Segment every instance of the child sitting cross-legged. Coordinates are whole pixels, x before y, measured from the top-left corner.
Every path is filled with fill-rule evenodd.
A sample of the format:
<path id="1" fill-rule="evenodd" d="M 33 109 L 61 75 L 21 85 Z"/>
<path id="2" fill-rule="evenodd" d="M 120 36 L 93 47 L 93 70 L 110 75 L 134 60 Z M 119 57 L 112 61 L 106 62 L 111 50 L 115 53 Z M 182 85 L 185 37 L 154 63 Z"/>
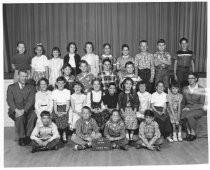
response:
<path id="1" fill-rule="evenodd" d="M 154 120 L 154 112 L 150 110 L 146 110 L 144 114 L 145 116 L 145 120 L 142 122 L 141 123 L 139 127 L 139 136 L 140 140 L 138 141 L 137 142 L 136 148 L 138 149 L 142 148 L 146 148 L 150 150 L 160 150 L 160 146 L 163 142 L 164 140 L 161 136 L 158 123 L 155 121 Z"/>
<path id="2" fill-rule="evenodd" d="M 58 144 L 60 140 L 60 136 L 58 132 L 57 127 L 51 120 L 51 115 L 49 111 L 42 111 L 40 117 L 41 115 L 41 121 L 37 123 L 30 137 L 32 141 L 31 143 L 32 147 L 32 153 L 39 151 L 54 150 L 58 150 Z"/>
<path id="3" fill-rule="evenodd" d="M 76 125 L 76 133 L 72 135 L 71 139 L 76 145 L 74 146 L 74 150 L 83 150 L 92 146 L 92 141 L 93 139 L 97 139 L 101 137 L 101 135 L 99 132 L 99 128 L 96 122 L 92 117 L 91 119 L 91 111 L 89 107 L 85 106 L 82 109 L 81 118 L 77 120 Z"/>
<path id="4" fill-rule="evenodd" d="M 111 113 L 111 117 L 107 122 L 105 126 L 104 132 L 104 136 L 108 139 L 110 140 L 112 148 L 115 149 L 119 149 L 117 148 L 128 151 L 128 145 L 127 147 L 128 141 L 126 138 L 125 131 L 125 125 L 120 116 L 120 114 L 118 110 L 117 109 L 113 109 Z"/>

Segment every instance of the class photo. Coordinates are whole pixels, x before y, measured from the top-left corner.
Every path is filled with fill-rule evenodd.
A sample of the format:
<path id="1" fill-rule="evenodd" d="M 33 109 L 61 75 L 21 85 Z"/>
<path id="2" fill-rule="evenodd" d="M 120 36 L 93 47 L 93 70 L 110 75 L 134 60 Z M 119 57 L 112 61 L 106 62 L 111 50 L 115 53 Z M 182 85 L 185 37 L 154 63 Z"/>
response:
<path id="1" fill-rule="evenodd" d="M 108 2 L 81 3 L 72 2 L 68 3 L 2 3 L 3 19 L 3 25 L 4 115 L 4 167 L 61 167 L 84 166 L 124 166 L 209 164 L 208 160 L 207 89 L 207 2 Z"/>

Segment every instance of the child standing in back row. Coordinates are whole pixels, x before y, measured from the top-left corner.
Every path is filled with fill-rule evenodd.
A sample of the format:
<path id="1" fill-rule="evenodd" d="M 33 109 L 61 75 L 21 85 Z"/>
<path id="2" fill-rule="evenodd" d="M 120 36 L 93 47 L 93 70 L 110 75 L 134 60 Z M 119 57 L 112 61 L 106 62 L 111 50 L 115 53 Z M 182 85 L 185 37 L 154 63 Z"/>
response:
<path id="1" fill-rule="evenodd" d="M 18 71 L 21 70 L 27 70 L 29 76 L 30 74 L 30 57 L 26 54 L 25 43 L 23 41 L 19 41 L 17 44 L 17 54 L 14 55 L 11 62 L 12 62 L 12 67 L 15 71 L 14 76 L 14 83 L 18 81 Z"/>
<path id="2" fill-rule="evenodd" d="M 45 52 L 43 45 L 40 43 L 39 45 L 38 43 L 34 49 L 34 54 L 35 54 L 37 55 L 33 57 L 31 63 L 31 76 L 34 80 L 36 83 L 43 77 L 47 78 L 47 79 L 49 78 L 48 65 L 48 60 L 46 56 L 45 55 L 44 56 Z"/>
<path id="3" fill-rule="evenodd" d="M 168 68 L 171 64 L 171 55 L 167 52 L 165 51 L 166 47 L 166 45 L 165 40 L 161 39 L 157 41 L 157 45 L 158 51 L 155 53 L 154 54 L 155 73 L 155 84 L 160 80 L 164 82 L 166 91 L 168 90 L 169 78 Z"/>

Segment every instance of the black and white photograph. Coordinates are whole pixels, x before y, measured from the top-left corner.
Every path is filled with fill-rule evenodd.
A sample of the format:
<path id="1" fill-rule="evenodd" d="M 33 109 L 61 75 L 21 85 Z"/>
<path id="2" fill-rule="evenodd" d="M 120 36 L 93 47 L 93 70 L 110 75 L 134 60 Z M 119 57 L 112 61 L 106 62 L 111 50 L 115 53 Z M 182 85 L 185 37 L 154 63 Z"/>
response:
<path id="1" fill-rule="evenodd" d="M 4 118 L 2 119 L 3 139 L 3 164 L 4 168 L 37 167 L 107 167 L 130 166 L 167 165 L 169 169 L 171 165 L 209 165 L 208 124 L 208 94 L 209 89 L 207 85 L 207 55 L 208 1 L 163 1 L 134 1 L 91 1 L 48 2 L 42 1 L 15 1 L 1 3 L 2 13 L 2 66 L 3 73 L 2 88 L 3 94 L 2 107 Z"/>

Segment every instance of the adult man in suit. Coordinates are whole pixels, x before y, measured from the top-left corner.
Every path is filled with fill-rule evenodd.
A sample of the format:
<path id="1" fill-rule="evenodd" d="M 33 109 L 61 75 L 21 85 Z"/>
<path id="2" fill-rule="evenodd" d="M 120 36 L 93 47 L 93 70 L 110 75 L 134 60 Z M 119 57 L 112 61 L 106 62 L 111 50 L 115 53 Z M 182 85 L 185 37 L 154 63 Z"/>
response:
<path id="1" fill-rule="evenodd" d="M 34 111 L 35 95 L 35 87 L 26 83 L 26 82 L 28 75 L 26 70 L 19 70 L 18 75 L 18 82 L 15 83 L 8 86 L 7 93 L 7 101 L 9 108 L 8 114 L 11 119 L 14 120 L 15 124 L 16 131 L 19 138 L 19 145 L 22 146 L 28 145 L 30 142 L 30 136 L 36 123 L 37 117 Z"/>

